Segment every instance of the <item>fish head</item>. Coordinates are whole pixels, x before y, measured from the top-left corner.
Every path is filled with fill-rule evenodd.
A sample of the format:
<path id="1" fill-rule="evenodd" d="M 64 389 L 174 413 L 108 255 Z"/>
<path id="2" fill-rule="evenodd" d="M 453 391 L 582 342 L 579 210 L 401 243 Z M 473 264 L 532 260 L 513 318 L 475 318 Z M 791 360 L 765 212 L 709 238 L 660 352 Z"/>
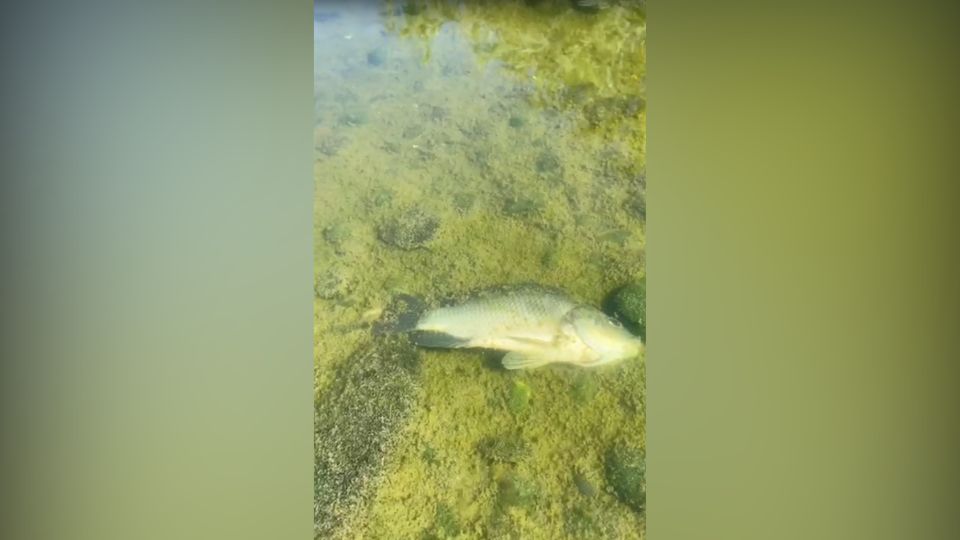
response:
<path id="1" fill-rule="evenodd" d="M 628 331 L 617 321 L 609 317 L 599 310 L 590 306 L 580 306 L 571 311 L 569 315 L 569 321 L 581 341 L 594 353 L 596 359 L 595 364 L 609 363 L 639 356 L 644 350 L 644 344 L 642 340 Z"/>

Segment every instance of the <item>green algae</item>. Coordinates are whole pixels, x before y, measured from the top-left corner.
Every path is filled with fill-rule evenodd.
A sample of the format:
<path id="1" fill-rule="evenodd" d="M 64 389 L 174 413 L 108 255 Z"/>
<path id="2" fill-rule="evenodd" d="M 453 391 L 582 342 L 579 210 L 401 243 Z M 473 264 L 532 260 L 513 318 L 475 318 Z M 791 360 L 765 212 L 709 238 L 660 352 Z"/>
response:
<path id="1" fill-rule="evenodd" d="M 524 382 L 519 380 L 512 380 L 507 400 L 507 406 L 511 413 L 518 415 L 526 411 L 529 406 L 532 394 L 530 386 Z"/>
<path id="2" fill-rule="evenodd" d="M 644 122 L 642 38 L 645 20 L 622 3 L 611 3 L 592 15 L 574 11 L 568 2 L 545 1 L 534 7 L 501 3 L 468 3 L 455 9 L 423 0 L 406 11 L 386 8 L 388 29 L 403 33 L 400 39 L 356 32 L 349 41 L 339 33 L 318 47 L 316 144 L 315 261 L 317 278 L 338 277 L 336 287 L 320 287 L 315 300 L 315 395 L 325 414 L 327 444 L 346 449 L 345 434 L 365 432 L 361 427 L 330 429 L 334 418 L 350 410 L 326 406 L 342 396 L 344 381 L 360 376 L 357 359 L 380 346 L 370 330 L 386 317 L 396 323 L 406 311 L 393 305 L 401 292 L 429 305 L 471 290 L 508 283 L 537 282 L 562 288 L 582 301 L 597 305 L 615 289 L 644 277 L 645 228 Z M 608 447 L 643 448 L 645 435 L 644 376 L 642 361 L 586 371 L 553 366 L 513 375 L 499 367 L 499 356 L 473 351 L 417 350 L 417 368 L 398 378 L 411 384 L 392 389 L 410 409 L 391 423 L 376 459 L 346 467 L 354 477 L 372 478 L 329 493 L 351 494 L 336 505 L 338 520 L 322 538 L 642 538 L 644 517 L 619 499 L 606 478 Z M 414 208 L 437 221 L 429 238 L 408 250 L 385 241 L 383 230 Z M 386 62 L 371 64 L 367 55 L 381 47 L 390 52 Z M 364 376 L 380 382 L 393 371 L 382 365 Z M 579 473 L 596 492 L 589 498 L 571 475 Z M 530 391 L 517 390 L 516 411 L 510 400 L 520 381 Z M 337 497 L 328 494 L 317 498 L 329 504 Z M 611 68 L 609 87 L 603 65 Z M 524 75 L 533 67 L 536 80 Z"/>

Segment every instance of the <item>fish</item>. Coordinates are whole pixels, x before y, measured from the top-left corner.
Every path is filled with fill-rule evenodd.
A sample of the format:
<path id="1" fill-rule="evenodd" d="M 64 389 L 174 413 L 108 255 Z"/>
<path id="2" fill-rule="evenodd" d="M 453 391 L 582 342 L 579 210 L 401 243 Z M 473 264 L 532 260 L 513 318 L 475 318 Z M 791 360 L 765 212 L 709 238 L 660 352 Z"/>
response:
<path id="1" fill-rule="evenodd" d="M 413 339 L 417 345 L 429 348 L 473 348 L 506 351 L 501 363 L 508 370 L 531 369 L 554 363 L 570 364 L 586 368 L 609 364 L 639 356 L 646 350 L 643 341 L 629 332 L 617 321 L 593 306 L 577 302 L 563 291 L 539 286 L 521 286 L 482 292 L 459 304 L 427 310 L 420 315 L 412 329 Z"/>

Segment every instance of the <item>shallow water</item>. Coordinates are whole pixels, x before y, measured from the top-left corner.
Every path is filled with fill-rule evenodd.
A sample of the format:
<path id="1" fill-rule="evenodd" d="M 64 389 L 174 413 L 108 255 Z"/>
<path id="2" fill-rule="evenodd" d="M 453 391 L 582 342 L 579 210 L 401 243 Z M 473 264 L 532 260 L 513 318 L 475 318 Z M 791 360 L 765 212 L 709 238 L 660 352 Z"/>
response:
<path id="1" fill-rule="evenodd" d="M 482 352 L 417 350 L 401 339 L 374 335 L 371 326 L 398 295 L 412 295 L 430 304 L 492 285 L 535 282 L 564 289 L 580 301 L 600 306 L 612 292 L 645 276 L 644 17 L 640 8 L 606 1 L 597 12 L 572 10 L 570 1 L 458 5 L 450 2 L 322 4 L 315 10 L 315 375 L 317 410 L 317 536 L 324 538 L 642 538 L 644 521 L 642 483 L 645 422 L 643 358 L 592 370 L 556 366 L 511 373 L 498 368 L 498 356 Z"/>

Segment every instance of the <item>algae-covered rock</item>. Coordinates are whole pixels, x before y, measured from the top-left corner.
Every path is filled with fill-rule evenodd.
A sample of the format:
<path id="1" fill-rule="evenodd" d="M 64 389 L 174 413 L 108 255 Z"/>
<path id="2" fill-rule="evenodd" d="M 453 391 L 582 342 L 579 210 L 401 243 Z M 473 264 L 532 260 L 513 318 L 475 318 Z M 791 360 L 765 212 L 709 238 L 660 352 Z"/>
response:
<path id="1" fill-rule="evenodd" d="M 482 440 L 478 446 L 478 451 L 483 458 L 490 462 L 517 463 L 530 454 L 530 450 L 528 445 L 524 439 L 518 435 L 506 435 L 504 436 L 490 437 Z"/>
<path id="2" fill-rule="evenodd" d="M 315 296 L 322 299 L 329 300 L 341 297 L 345 293 L 347 286 L 346 280 L 341 270 L 335 268 L 331 268 L 326 270 L 315 273 Z"/>
<path id="3" fill-rule="evenodd" d="M 605 461 L 605 474 L 607 481 L 620 501 L 629 506 L 637 512 L 645 512 L 645 450 L 624 446 L 616 446 L 608 450 Z"/>
<path id="4" fill-rule="evenodd" d="M 405 250 L 412 250 L 422 247 L 434 239 L 439 228 L 439 220 L 435 217 L 418 208 L 413 208 L 404 212 L 382 224 L 378 230 L 379 239 L 388 245 Z"/>
<path id="5" fill-rule="evenodd" d="M 638 281 L 627 285 L 618 290 L 613 296 L 610 303 L 615 315 L 633 332 L 638 335 L 645 341 L 646 319 L 645 313 L 646 303 L 646 286 L 645 277 Z"/>
<path id="6" fill-rule="evenodd" d="M 344 362 L 332 385 L 315 403 L 315 506 L 314 515 L 315 537 L 328 538 L 351 516 L 366 505 L 398 433 L 408 418 L 413 406 L 419 371 L 416 350 L 405 336 L 392 335 L 376 339 L 370 346 Z"/>

